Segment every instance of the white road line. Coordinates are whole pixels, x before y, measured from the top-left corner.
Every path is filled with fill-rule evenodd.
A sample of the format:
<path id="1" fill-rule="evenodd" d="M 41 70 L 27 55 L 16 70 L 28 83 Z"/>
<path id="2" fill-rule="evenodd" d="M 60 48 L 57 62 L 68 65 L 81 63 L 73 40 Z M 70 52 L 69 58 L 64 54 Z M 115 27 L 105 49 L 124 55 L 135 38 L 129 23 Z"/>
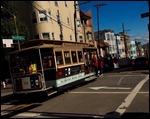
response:
<path id="1" fill-rule="evenodd" d="M 125 76 L 123 77 L 127 76 L 132 77 L 136 77 L 139 76 L 137 77 L 142 76 L 147 76 L 147 74 L 143 75 L 144 74 L 138 75 L 140 74 L 134 75 L 121 74 L 123 75 L 114 74 L 116 75 L 107 75 L 109 76 L 105 75 L 103 76 L 106 77 L 112 77 Z"/>
<path id="2" fill-rule="evenodd" d="M 117 84 L 117 85 L 121 85 L 120 84 L 124 78 L 124 76 L 120 78 Z"/>
<path id="3" fill-rule="evenodd" d="M 93 90 L 106 89 L 130 89 L 132 88 L 124 87 L 110 87 L 106 86 L 103 86 L 99 87 L 88 87 Z"/>
<path id="4" fill-rule="evenodd" d="M 15 117 L 33 117 L 40 116 L 41 113 L 33 113 L 26 112 L 22 113 L 15 115 Z"/>
<path id="5" fill-rule="evenodd" d="M 68 93 L 77 94 L 128 94 L 132 92 L 70 92 Z M 144 94 L 149 94 L 149 92 L 139 92 L 137 93 Z"/>
<path id="6" fill-rule="evenodd" d="M 121 115 L 125 112 L 127 108 L 131 103 L 137 94 L 144 84 L 149 78 L 149 75 L 145 78 L 138 84 L 137 85 L 132 91 L 126 98 L 121 105 L 117 108 L 116 112 L 120 113 Z"/>

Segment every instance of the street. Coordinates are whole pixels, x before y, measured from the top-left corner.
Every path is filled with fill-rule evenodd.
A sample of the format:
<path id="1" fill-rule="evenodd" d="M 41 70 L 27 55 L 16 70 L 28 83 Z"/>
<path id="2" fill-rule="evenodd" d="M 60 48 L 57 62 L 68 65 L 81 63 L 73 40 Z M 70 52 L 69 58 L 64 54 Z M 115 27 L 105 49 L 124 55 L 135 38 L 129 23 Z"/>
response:
<path id="1" fill-rule="evenodd" d="M 128 117 L 141 118 L 149 118 L 149 70 L 133 70 L 127 70 L 117 71 L 112 72 L 104 73 L 105 74 L 97 79 L 97 80 L 78 86 L 75 88 L 68 90 L 63 93 L 43 99 L 36 100 L 38 99 L 34 97 L 27 97 L 35 99 L 30 102 L 21 101 L 21 103 L 17 103 L 15 98 L 11 98 L 7 101 L 2 100 L 1 105 L 1 113 L 2 117 L 21 118 L 48 118 L 61 117 L 63 118 L 68 117 L 73 118 L 71 117 L 89 118 L 87 117 L 94 118 L 104 118 L 111 117 L 117 118 L 121 117 L 124 118 Z M 2 93 L 1 96 L 2 98 Z"/>

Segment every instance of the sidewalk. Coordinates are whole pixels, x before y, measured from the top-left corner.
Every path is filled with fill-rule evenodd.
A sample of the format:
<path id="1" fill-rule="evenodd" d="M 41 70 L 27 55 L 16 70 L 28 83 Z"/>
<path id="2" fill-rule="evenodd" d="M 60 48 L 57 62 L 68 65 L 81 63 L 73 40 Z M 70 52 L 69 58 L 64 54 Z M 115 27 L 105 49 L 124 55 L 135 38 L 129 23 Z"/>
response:
<path id="1" fill-rule="evenodd" d="M 1 98 L 4 98 L 13 94 L 12 85 L 13 84 L 7 84 L 5 88 L 1 86 Z"/>
<path id="2" fill-rule="evenodd" d="M 10 89 L 12 88 L 12 84 L 7 84 L 5 88 L 2 86 L 1 85 L 1 90 Z"/>

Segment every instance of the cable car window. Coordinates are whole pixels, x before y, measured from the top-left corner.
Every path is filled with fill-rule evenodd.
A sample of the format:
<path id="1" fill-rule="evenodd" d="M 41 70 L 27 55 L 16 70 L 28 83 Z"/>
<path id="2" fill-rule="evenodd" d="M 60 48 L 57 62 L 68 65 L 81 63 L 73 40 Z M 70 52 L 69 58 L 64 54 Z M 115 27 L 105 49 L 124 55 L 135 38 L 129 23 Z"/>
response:
<path id="1" fill-rule="evenodd" d="M 77 61 L 76 51 L 71 51 L 72 59 L 73 63 L 76 63 Z"/>
<path id="2" fill-rule="evenodd" d="M 41 51 L 41 55 L 43 63 L 43 68 L 54 68 L 55 66 L 53 54 L 53 50 L 50 48 L 42 48 Z"/>
<path id="3" fill-rule="evenodd" d="M 60 51 L 55 52 L 56 55 L 56 59 L 57 65 L 63 65 L 63 61 L 62 52 Z"/>
<path id="4" fill-rule="evenodd" d="M 70 55 L 69 51 L 64 51 L 65 62 L 66 64 L 70 64 L 70 62 L 71 64 Z"/>
<path id="5" fill-rule="evenodd" d="M 78 51 L 78 54 L 79 62 L 83 62 L 82 52 L 80 51 Z"/>

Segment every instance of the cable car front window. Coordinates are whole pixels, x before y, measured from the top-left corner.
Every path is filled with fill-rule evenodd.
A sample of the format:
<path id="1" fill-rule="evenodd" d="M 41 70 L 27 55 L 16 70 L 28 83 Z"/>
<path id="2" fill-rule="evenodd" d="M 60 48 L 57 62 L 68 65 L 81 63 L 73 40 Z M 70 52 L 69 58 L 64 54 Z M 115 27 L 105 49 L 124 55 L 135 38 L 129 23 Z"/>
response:
<path id="1" fill-rule="evenodd" d="M 35 73 L 39 70 L 41 70 L 40 60 L 39 57 L 39 53 L 37 49 L 31 49 L 33 50 L 20 51 L 22 52 L 15 53 L 10 55 L 10 65 L 12 74 L 16 76 L 19 75 L 34 73 Z M 33 68 L 33 72 L 30 68 L 31 64 L 35 64 L 32 66 L 36 66 Z"/>

